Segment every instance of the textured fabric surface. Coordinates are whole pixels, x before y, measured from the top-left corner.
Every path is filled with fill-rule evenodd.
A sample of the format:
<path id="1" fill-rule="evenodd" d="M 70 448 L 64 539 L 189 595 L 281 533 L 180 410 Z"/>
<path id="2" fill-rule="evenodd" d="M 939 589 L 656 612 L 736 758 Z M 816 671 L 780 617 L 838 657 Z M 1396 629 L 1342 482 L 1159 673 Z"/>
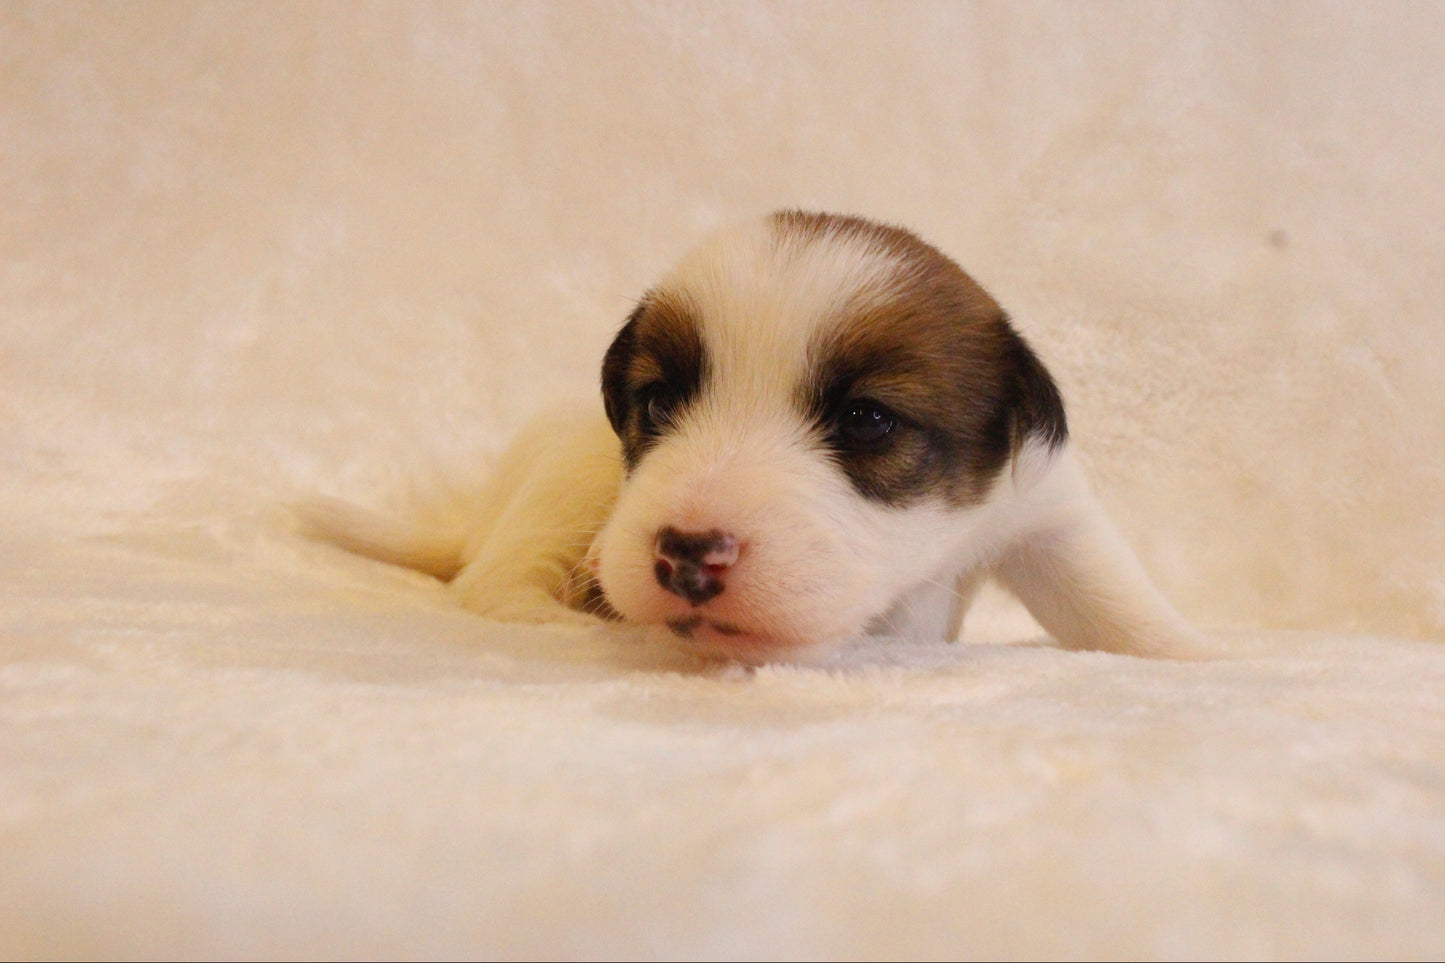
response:
<path id="1" fill-rule="evenodd" d="M 477 3 L 473 4 L 0 4 L 0 956 L 734 956 L 1437 957 L 1445 948 L 1445 388 L 1445 7 L 1435 4 Z M 785 205 L 853 212 L 908 225 L 957 258 L 1009 311 L 1062 383 L 1077 444 L 1104 499 L 1162 588 L 1229 656 L 1191 665 L 1055 651 L 1005 599 L 990 597 L 963 645 L 860 642 L 816 668 L 703 669 L 626 631 L 499 626 L 454 608 L 434 581 L 346 556 L 298 538 L 284 504 L 313 491 L 394 509 L 439 479 L 465 487 L 529 416 L 559 397 L 595 397 L 600 354 L 645 285 L 711 226 Z"/>

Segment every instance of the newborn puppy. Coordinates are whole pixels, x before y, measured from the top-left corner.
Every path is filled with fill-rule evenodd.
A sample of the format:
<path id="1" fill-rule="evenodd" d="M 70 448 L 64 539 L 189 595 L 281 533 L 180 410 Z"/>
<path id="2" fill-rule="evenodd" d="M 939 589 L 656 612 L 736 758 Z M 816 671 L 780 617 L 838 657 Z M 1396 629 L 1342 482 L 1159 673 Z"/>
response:
<path id="1" fill-rule="evenodd" d="M 853 217 L 786 211 L 722 232 L 693 251 L 641 299 L 605 356 L 601 381 L 606 420 L 562 414 L 532 426 L 510 450 L 472 518 L 457 528 L 424 529 L 328 502 L 308 510 L 312 528 L 356 552 L 428 571 L 449 581 L 465 605 L 494 617 L 532 621 L 573 620 L 587 610 L 656 628 L 701 653 L 752 663 L 788 658 L 863 633 L 954 639 L 980 580 L 993 575 L 1066 647 L 1158 656 L 1192 656 L 1196 637 L 1152 586 L 1093 498 L 1070 449 L 1064 406 L 1049 374 L 994 300 L 950 259 L 906 230 Z"/>

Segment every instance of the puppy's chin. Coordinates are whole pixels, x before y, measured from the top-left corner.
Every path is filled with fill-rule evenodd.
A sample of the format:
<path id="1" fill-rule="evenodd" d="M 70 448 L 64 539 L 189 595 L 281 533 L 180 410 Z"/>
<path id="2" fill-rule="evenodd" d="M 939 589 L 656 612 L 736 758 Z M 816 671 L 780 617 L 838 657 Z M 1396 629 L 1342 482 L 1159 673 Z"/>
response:
<path id="1" fill-rule="evenodd" d="M 723 661 L 752 666 L 767 664 L 805 664 L 814 661 L 834 648 L 832 643 L 752 632 L 733 624 L 697 615 L 669 618 L 657 631 L 665 633 L 677 644 L 693 654 L 709 661 Z"/>

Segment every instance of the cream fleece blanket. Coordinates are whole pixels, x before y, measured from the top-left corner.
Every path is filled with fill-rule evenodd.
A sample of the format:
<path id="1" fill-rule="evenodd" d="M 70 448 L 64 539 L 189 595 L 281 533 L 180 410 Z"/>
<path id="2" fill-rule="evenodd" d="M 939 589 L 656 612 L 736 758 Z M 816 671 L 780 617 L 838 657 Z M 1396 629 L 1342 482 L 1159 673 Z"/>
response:
<path id="1" fill-rule="evenodd" d="M 1445 7 L 1435 4 L 553 3 L 469 4 L 3 4 L 0 24 L 0 957 L 1197 958 L 1439 957 L 1445 954 L 1445 325 Z M 595 397 L 598 359 L 638 292 L 712 225 L 786 204 L 853 212 L 906 224 L 951 253 L 1005 304 L 1063 384 L 1075 439 L 1105 500 L 1161 586 L 1228 656 L 1199 665 L 1056 651 L 1007 600 L 993 596 L 961 645 L 862 642 L 817 667 L 704 671 L 622 629 L 543 629 L 492 624 L 453 607 L 436 583 L 301 540 L 282 506 L 313 491 L 398 509 L 418 487 L 477 478 L 520 423 L 560 394 Z"/>

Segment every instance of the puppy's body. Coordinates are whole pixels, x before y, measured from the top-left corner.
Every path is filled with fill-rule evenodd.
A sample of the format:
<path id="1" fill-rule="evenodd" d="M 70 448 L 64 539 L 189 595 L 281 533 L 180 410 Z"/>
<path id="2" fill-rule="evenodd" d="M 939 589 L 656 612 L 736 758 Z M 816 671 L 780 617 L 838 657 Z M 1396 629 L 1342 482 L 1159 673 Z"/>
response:
<path id="1" fill-rule="evenodd" d="M 602 369 L 606 420 L 573 417 L 537 425 L 517 442 L 472 523 L 455 532 L 414 530 L 335 506 L 313 513 L 312 525 L 353 550 L 447 577 L 465 604 L 487 615 L 533 621 L 576 618 L 577 609 L 603 612 L 668 632 L 701 652 L 752 662 L 784 658 L 864 632 L 954 639 L 978 583 L 992 574 L 1019 597 L 1048 631 L 1066 646 L 1150 655 L 1193 655 L 1194 636 L 1149 582 L 1096 503 L 1071 452 L 1062 402 L 1049 375 L 994 301 L 953 262 L 906 231 L 853 218 L 786 211 L 721 234 L 692 252 L 640 302 L 609 350 Z"/>

